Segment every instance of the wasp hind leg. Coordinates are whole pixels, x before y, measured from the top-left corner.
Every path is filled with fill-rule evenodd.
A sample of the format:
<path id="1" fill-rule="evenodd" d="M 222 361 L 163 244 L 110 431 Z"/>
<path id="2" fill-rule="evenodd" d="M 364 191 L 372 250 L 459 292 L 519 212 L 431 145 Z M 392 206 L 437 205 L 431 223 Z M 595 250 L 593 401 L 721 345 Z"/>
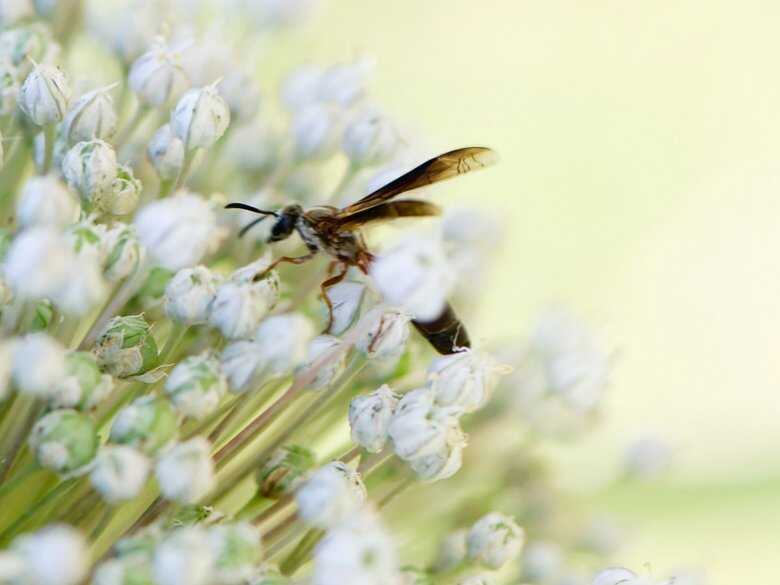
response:
<path id="1" fill-rule="evenodd" d="M 329 278 L 323 282 L 320 287 L 321 291 L 321 295 L 328 309 L 328 319 L 327 324 L 322 334 L 329 333 L 333 324 L 333 305 L 326 291 L 331 287 L 341 282 L 347 275 L 349 267 L 343 263 L 341 272 Z"/>

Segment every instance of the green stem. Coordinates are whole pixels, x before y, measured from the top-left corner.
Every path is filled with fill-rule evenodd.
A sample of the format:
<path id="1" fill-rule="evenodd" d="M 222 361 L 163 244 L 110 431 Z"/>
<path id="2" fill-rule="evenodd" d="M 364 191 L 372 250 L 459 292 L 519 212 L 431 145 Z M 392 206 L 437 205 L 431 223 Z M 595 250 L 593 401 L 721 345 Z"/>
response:
<path id="1" fill-rule="evenodd" d="M 127 124 L 120 133 L 115 142 L 115 148 L 118 150 L 130 140 L 141 124 L 146 116 L 153 110 L 149 107 L 142 104 L 139 105 L 134 114 Z"/>
<path id="2" fill-rule="evenodd" d="M 302 538 L 296 547 L 280 565 L 280 571 L 285 576 L 291 576 L 307 561 L 311 552 L 319 541 L 324 535 L 324 531 L 320 529 L 310 529 Z"/>
<path id="3" fill-rule="evenodd" d="M 175 191 L 182 187 L 186 182 L 191 172 L 194 161 L 199 150 L 200 149 L 188 149 L 186 152 L 184 162 L 173 186 L 173 191 Z"/>
<path id="4" fill-rule="evenodd" d="M 0 485 L 0 498 L 1 498 L 9 494 L 15 489 L 24 483 L 25 480 L 41 469 L 37 463 L 38 462 L 31 462 L 20 470 L 7 481 L 1 484 Z"/>
<path id="5" fill-rule="evenodd" d="M 54 148 L 54 144 L 56 137 L 56 124 L 47 124 L 43 127 L 44 145 L 44 156 L 40 174 L 45 175 L 49 173 L 51 169 L 53 158 Z"/>
<path id="6" fill-rule="evenodd" d="M 76 479 L 69 479 L 61 482 L 42 496 L 35 502 L 29 506 L 25 513 L 16 520 L 0 534 L 0 547 L 6 546 L 15 535 L 22 531 L 30 520 L 37 514 L 43 510 L 45 506 L 51 502 L 57 497 L 66 492 L 76 485 Z"/>
<path id="7" fill-rule="evenodd" d="M 35 420 L 43 405 L 38 403 L 34 398 L 24 395 L 18 395 L 9 414 L 10 429 L 4 436 L 4 440 L 0 454 L 0 482 L 4 481 L 16 458 L 19 450 L 28 434 L 29 429 Z"/>
<path id="8" fill-rule="evenodd" d="M 168 358 L 169 358 L 183 340 L 189 330 L 189 326 L 174 323 L 164 346 L 162 350 L 159 354 L 158 362 L 163 365 Z"/>

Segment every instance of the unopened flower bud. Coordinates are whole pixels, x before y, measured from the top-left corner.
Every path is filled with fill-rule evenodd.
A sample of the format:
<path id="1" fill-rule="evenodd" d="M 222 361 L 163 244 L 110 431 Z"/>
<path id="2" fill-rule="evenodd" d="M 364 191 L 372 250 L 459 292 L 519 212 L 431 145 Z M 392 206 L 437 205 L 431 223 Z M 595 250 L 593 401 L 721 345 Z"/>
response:
<path id="1" fill-rule="evenodd" d="M 295 157 L 299 160 L 324 160 L 334 154 L 338 146 L 338 140 L 340 125 L 337 112 L 330 105 L 315 103 L 302 108 L 294 113 L 292 124 Z"/>
<path id="2" fill-rule="evenodd" d="M 441 242 L 437 237 L 423 237 L 409 239 L 378 257 L 372 265 L 371 276 L 388 304 L 404 308 L 410 312 L 414 318 L 425 321 L 437 318 L 445 307 L 447 297 L 454 283 L 454 276 L 449 269 Z"/>
<path id="3" fill-rule="evenodd" d="M 599 572 L 593 579 L 592 585 L 631 585 L 638 579 L 638 575 L 634 572 L 626 568 L 620 567 L 610 567 Z"/>
<path id="4" fill-rule="evenodd" d="M 163 107 L 171 104 L 179 98 L 190 86 L 190 81 L 179 61 L 179 55 L 161 42 L 157 42 L 153 48 L 138 58 L 131 67 L 128 79 L 130 86 L 144 105 L 155 107 Z"/>
<path id="5" fill-rule="evenodd" d="M 536 583 L 546 583 L 552 581 L 559 573 L 564 566 L 564 558 L 562 549 L 557 543 L 540 541 L 530 543 L 524 548 L 521 563 L 523 582 Z"/>
<path id="6" fill-rule="evenodd" d="M 355 397 L 350 403 L 348 415 L 352 439 L 356 443 L 368 451 L 374 453 L 380 452 L 384 447 L 388 437 L 388 426 L 397 406 L 399 398 L 386 383 L 372 394 Z"/>
<path id="7" fill-rule="evenodd" d="M 114 387 L 114 382 L 111 376 L 101 372 L 95 358 L 91 353 L 74 351 L 69 353 L 65 356 L 65 364 L 66 376 L 58 383 L 56 391 L 51 401 L 52 405 L 58 408 L 75 408 L 81 410 L 88 410 L 97 405 L 110 394 Z"/>
<path id="8" fill-rule="evenodd" d="M 18 99 L 19 107 L 30 119 L 33 123 L 39 126 L 56 123 L 62 121 L 66 113 L 71 95 L 71 91 L 68 81 L 62 71 L 53 65 L 37 64 L 21 86 Z"/>
<path id="9" fill-rule="evenodd" d="M 319 98 L 320 87 L 323 79 L 324 71 L 322 67 L 310 64 L 306 64 L 295 69 L 285 76 L 282 82 L 281 89 L 281 98 L 286 107 L 291 110 L 296 110 L 317 102 Z"/>
<path id="10" fill-rule="evenodd" d="M 314 330 L 310 321 L 302 315 L 297 313 L 289 313 L 278 315 L 273 315 L 263 320 L 257 328 L 254 335 L 254 339 L 261 351 L 266 364 L 267 371 L 273 375 L 280 375 L 291 371 L 306 359 L 307 351 L 307 345 L 313 335 Z"/>
<path id="11" fill-rule="evenodd" d="M 314 390 L 322 390 L 328 387 L 335 379 L 339 375 L 344 371 L 346 363 L 346 352 L 339 351 L 340 355 L 321 364 L 319 363 L 324 357 L 340 348 L 344 344 L 339 338 L 329 335 L 321 335 L 312 339 L 308 344 L 306 361 L 298 370 L 305 371 L 317 367 L 317 372 L 315 377 L 310 383 L 308 387 Z"/>
<path id="12" fill-rule="evenodd" d="M 108 559 L 96 566 L 92 579 L 92 585 L 154 585 L 150 556 L 146 554 L 132 554 Z"/>
<path id="13" fill-rule="evenodd" d="M 215 557 L 214 570 L 214 582 L 223 585 L 236 585 L 249 582 L 261 558 L 261 539 L 259 530 L 249 523 L 245 522 L 234 523 L 209 526 L 208 537 Z"/>
<path id="14" fill-rule="evenodd" d="M 117 177 L 117 163 L 115 150 L 109 144 L 102 140 L 97 139 L 76 143 L 66 154 L 62 162 L 62 172 L 69 186 L 80 193 L 83 199 L 96 206 L 112 191 L 114 181 Z"/>
<path id="15" fill-rule="evenodd" d="M 460 529 L 446 535 L 442 540 L 439 547 L 437 558 L 435 565 L 436 570 L 443 572 L 449 571 L 455 568 L 463 562 L 466 557 L 466 541 L 467 531 L 464 529 Z"/>
<path id="16" fill-rule="evenodd" d="M 462 431 L 456 419 L 452 418 L 446 429 L 443 442 L 434 450 L 408 459 L 408 463 L 419 479 L 424 482 L 433 482 L 447 479 L 456 473 L 462 465 L 462 454 L 466 444 L 466 436 Z"/>
<path id="17" fill-rule="evenodd" d="M 83 221 L 70 227 L 66 235 L 72 247 L 74 252 L 68 277 L 51 295 L 52 300 L 62 312 L 71 315 L 82 316 L 104 301 L 108 293 L 107 283 L 103 277 L 103 260 L 105 256 L 104 239 L 105 227 L 95 223 L 90 217 Z"/>
<path id="18" fill-rule="evenodd" d="M 149 455 L 153 455 L 170 442 L 176 434 L 178 427 L 176 414 L 171 404 L 165 399 L 152 396 L 145 396 L 137 399 L 119 411 L 113 422 L 110 432 L 110 440 L 114 443 L 126 445 L 136 448 Z"/>
<path id="19" fill-rule="evenodd" d="M 101 88 L 89 92 L 81 96 L 72 106 L 64 120 L 61 132 L 68 144 L 74 144 L 83 141 L 90 141 L 95 139 L 110 140 L 117 130 L 117 115 L 108 88 Z"/>
<path id="20" fill-rule="evenodd" d="M 149 325 L 141 315 L 134 316 L 119 316 L 111 319 L 98 339 L 93 350 L 101 367 L 113 375 L 121 378 L 138 375 L 152 369 L 158 365 L 158 349 Z"/>
<path id="21" fill-rule="evenodd" d="M 346 281 L 329 288 L 326 293 L 332 305 L 333 321 L 329 331 L 335 335 L 340 335 L 353 324 L 360 310 L 366 289 L 365 284 L 350 281 Z"/>
<path id="22" fill-rule="evenodd" d="M 154 550 L 153 569 L 154 582 L 158 585 L 207 585 L 213 582 L 215 558 L 215 552 L 209 540 L 208 532 L 199 526 L 189 526 L 173 530 Z"/>
<path id="23" fill-rule="evenodd" d="M 265 274 L 262 279 L 255 281 L 256 277 L 264 273 L 270 261 L 267 256 L 234 272 L 229 279 L 219 286 L 211 307 L 209 323 L 220 331 L 227 339 L 244 339 L 252 336 L 261 321 L 278 301 L 279 278 L 275 271 Z"/>
<path id="24" fill-rule="evenodd" d="M 34 176 L 28 179 L 22 188 L 21 194 L 17 203 L 17 219 L 21 227 L 28 227 L 38 225 L 43 226 L 64 227 L 76 221 L 79 217 L 80 207 L 77 197 L 58 179 L 50 174 L 46 176 Z"/>
<path id="25" fill-rule="evenodd" d="M 370 359 L 389 360 L 398 358 L 404 351 L 409 335 L 409 316 L 404 311 L 385 306 L 378 306 L 373 308 L 361 318 L 361 323 L 365 322 L 368 326 L 365 334 L 358 339 L 355 345 L 358 350 L 362 352 Z"/>
<path id="26" fill-rule="evenodd" d="M 342 107 L 348 107 L 354 104 L 364 96 L 366 91 L 366 83 L 373 69 L 374 63 L 370 58 L 360 58 L 355 61 L 337 64 L 330 67 L 324 72 L 318 88 L 319 98 L 325 101 L 334 103 Z"/>
<path id="27" fill-rule="evenodd" d="M 38 585 L 76 585 L 81 582 L 87 574 L 89 566 L 89 554 L 86 540 L 77 530 L 66 525 L 55 524 L 47 526 L 33 533 L 22 535 L 14 540 L 11 546 L 12 552 L 20 556 L 23 562 L 24 570 L 23 582 Z"/>
<path id="28" fill-rule="evenodd" d="M 211 445 L 204 437 L 196 437 L 190 440 L 173 446 L 161 455 L 156 466 L 156 475 L 162 495 L 167 499 L 186 504 L 194 504 L 211 490 L 215 482 L 215 476 L 213 463 L 210 457 Z"/>
<path id="29" fill-rule="evenodd" d="M 325 465 L 313 473 L 309 479 L 297 490 L 296 495 L 299 517 L 307 524 L 315 527 L 324 528 L 331 527 L 343 520 L 356 511 L 365 501 L 367 496 L 365 487 L 359 474 L 349 466 L 339 461 L 335 461 Z"/>
<path id="30" fill-rule="evenodd" d="M 512 517 L 496 512 L 492 512 L 479 519 L 470 529 L 467 536 L 467 553 L 470 560 L 478 562 L 491 569 L 498 569 L 518 556 L 524 543 L 525 535 L 523 530 Z"/>
<path id="31" fill-rule="evenodd" d="M 13 239 L 9 248 L 4 265 L 5 276 L 14 293 L 27 300 L 34 300 L 54 295 L 70 275 L 72 263 L 72 253 L 64 236 L 57 230 L 45 227 L 37 227 L 25 230 Z"/>
<path id="32" fill-rule="evenodd" d="M 185 358 L 172 370 L 165 383 L 165 389 L 167 393 L 177 410 L 185 416 L 200 420 L 215 410 L 221 398 L 227 391 L 227 381 L 220 368 L 220 362 L 208 352 L 203 354 Z"/>
<path id="33" fill-rule="evenodd" d="M 169 282 L 165 291 L 165 307 L 166 313 L 171 320 L 182 325 L 193 325 L 205 323 L 208 319 L 210 306 L 215 297 L 221 278 L 203 265 L 179 270 Z"/>
<path id="34" fill-rule="evenodd" d="M 211 85 L 201 88 L 191 89 L 182 96 L 171 116 L 171 126 L 175 135 L 182 140 L 186 148 L 190 150 L 198 148 L 210 148 L 225 132 L 230 122 L 230 110 L 224 99 L 220 96 L 216 87 Z"/>
<path id="35" fill-rule="evenodd" d="M 57 386 L 66 374 L 65 348 L 61 344 L 45 333 L 26 334 L 13 345 L 13 364 L 12 375 L 17 388 L 20 392 L 40 398 L 48 398 L 56 394 Z"/>
<path id="36" fill-rule="evenodd" d="M 57 50 L 57 46 L 53 39 L 50 27 L 43 23 L 34 22 L 29 24 L 20 25 L 0 32 L 0 55 L 5 55 L 9 57 L 12 64 L 17 67 L 23 72 L 29 71 L 34 65 L 35 61 L 44 62 L 47 58 L 47 53 L 51 53 Z"/>
<path id="37" fill-rule="evenodd" d="M 138 495 L 145 485 L 150 470 L 151 464 L 146 455 L 131 447 L 120 445 L 110 445 L 103 448 L 98 454 L 93 468 L 90 475 L 91 482 L 93 486 L 107 502 L 114 503 L 132 499 Z"/>
<path id="38" fill-rule="evenodd" d="M 395 453 L 404 460 L 410 460 L 440 453 L 443 447 L 447 445 L 450 429 L 458 424 L 457 419 L 450 410 L 438 408 L 435 404 L 435 396 L 429 388 L 421 388 L 408 392 L 403 395 L 389 424 L 388 431 Z"/>
<path id="39" fill-rule="evenodd" d="M 240 70 L 232 70 L 218 84 L 219 92 L 229 107 L 231 117 L 238 124 L 242 124 L 254 118 L 260 108 L 261 98 L 260 88 L 254 79 Z"/>
<path id="40" fill-rule="evenodd" d="M 142 190 L 142 185 L 140 180 L 136 178 L 131 167 L 127 165 L 119 164 L 116 168 L 116 175 L 109 188 L 95 194 L 92 201 L 96 208 L 108 214 L 115 216 L 123 216 L 132 213 L 137 207 Z"/>
<path id="41" fill-rule="evenodd" d="M 90 417 L 74 410 L 65 409 L 52 411 L 37 421 L 30 432 L 29 445 L 40 465 L 57 473 L 68 474 L 83 467 L 93 459 L 97 450 L 99 442 L 94 423 Z"/>
<path id="42" fill-rule="evenodd" d="M 509 373 L 509 367 L 500 365 L 494 358 L 486 354 L 480 354 L 471 350 L 460 352 L 440 357 L 434 360 L 428 368 L 429 383 L 436 396 L 436 403 L 441 406 L 452 407 L 467 413 L 475 411 L 486 404 L 498 383 L 500 376 Z"/>
<path id="43" fill-rule="evenodd" d="M 173 180 L 179 175 L 184 163 L 185 150 L 183 141 L 174 134 L 170 124 L 165 124 L 158 129 L 152 137 L 147 148 L 147 156 L 161 178 L 165 180 Z"/>
<path id="44" fill-rule="evenodd" d="M 383 164 L 391 158 L 398 148 L 400 142 L 398 133 L 391 120 L 374 108 L 365 108 L 350 120 L 345 129 L 342 141 L 342 147 L 352 164 L 358 166 L 371 166 Z"/>
<path id="45" fill-rule="evenodd" d="M 209 203 L 201 197 L 190 193 L 181 192 L 171 197 L 154 201 L 141 208 L 135 217 L 134 224 L 140 241 L 145 247 L 154 261 L 164 268 L 174 271 L 198 264 L 207 253 L 216 230 L 216 217 Z"/>
<path id="46" fill-rule="evenodd" d="M 313 452 L 303 446 L 289 445 L 277 449 L 262 466 L 257 474 L 258 494 L 266 498 L 277 499 L 295 491 L 315 464 L 316 460 Z"/>
<path id="47" fill-rule="evenodd" d="M 115 283 L 127 277 L 135 271 L 138 266 L 143 253 L 133 227 L 120 222 L 115 222 L 108 230 L 105 235 L 105 242 L 106 257 L 104 261 L 104 274 L 109 282 Z"/>

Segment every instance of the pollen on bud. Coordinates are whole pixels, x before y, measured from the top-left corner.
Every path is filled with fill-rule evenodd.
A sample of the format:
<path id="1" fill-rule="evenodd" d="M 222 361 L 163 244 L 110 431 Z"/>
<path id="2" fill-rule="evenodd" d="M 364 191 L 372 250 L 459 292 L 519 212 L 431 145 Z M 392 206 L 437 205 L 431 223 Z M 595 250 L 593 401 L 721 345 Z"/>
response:
<path id="1" fill-rule="evenodd" d="M 356 397 L 350 402 L 348 415 L 351 431 L 352 440 L 370 452 L 377 453 L 383 449 L 388 438 L 388 426 L 397 406 L 399 398 L 386 383 L 371 394 Z"/>
<path id="2" fill-rule="evenodd" d="M 191 89 L 182 96 L 171 116 L 171 127 L 175 135 L 180 139 L 188 150 L 199 148 L 210 148 L 225 132 L 230 122 L 230 109 L 213 84 L 202 88 Z"/>
<path id="3" fill-rule="evenodd" d="M 30 432 L 29 445 L 37 460 L 41 466 L 61 474 L 65 474 L 78 470 L 90 462 L 95 456 L 98 446 L 98 438 L 94 423 L 89 416 L 73 410 L 65 409 L 52 411 L 37 421 Z"/>
<path id="4" fill-rule="evenodd" d="M 62 71 L 53 65 L 43 64 L 36 64 L 22 85 L 19 93 L 18 102 L 20 108 L 34 124 L 41 126 L 61 122 L 65 116 L 71 96 L 71 90 L 67 79 Z"/>

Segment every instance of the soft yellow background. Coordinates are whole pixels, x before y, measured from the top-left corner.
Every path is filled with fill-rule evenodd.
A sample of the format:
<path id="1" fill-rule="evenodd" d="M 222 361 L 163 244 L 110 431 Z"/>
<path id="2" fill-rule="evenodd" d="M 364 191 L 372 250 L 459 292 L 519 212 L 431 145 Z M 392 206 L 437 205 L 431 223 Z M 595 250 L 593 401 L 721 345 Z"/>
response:
<path id="1" fill-rule="evenodd" d="M 775 358 L 780 340 L 780 65 L 780 3 L 766 1 L 618 0 L 482 0 L 329 0 L 306 31 L 293 35 L 294 54 L 325 62 L 365 51 L 378 57 L 375 93 L 393 114 L 417 127 L 434 151 L 474 143 L 494 146 L 502 155 L 501 166 L 448 185 L 447 196 L 494 208 L 510 221 L 507 244 L 499 259 L 500 272 L 487 286 L 483 320 L 474 326 L 476 336 L 524 333 L 536 308 L 551 300 L 565 301 L 594 322 L 604 324 L 621 350 L 604 428 L 578 445 L 560 450 L 561 469 L 574 489 L 583 490 L 598 509 L 617 515 L 630 529 L 628 545 L 618 560 L 639 569 L 646 562 L 657 575 L 680 566 L 705 566 L 714 585 L 780 583 L 780 371 Z M 598 486 L 611 476 L 623 446 L 646 432 L 662 436 L 675 447 L 676 463 L 672 477 L 650 485 L 605 491 Z"/>

